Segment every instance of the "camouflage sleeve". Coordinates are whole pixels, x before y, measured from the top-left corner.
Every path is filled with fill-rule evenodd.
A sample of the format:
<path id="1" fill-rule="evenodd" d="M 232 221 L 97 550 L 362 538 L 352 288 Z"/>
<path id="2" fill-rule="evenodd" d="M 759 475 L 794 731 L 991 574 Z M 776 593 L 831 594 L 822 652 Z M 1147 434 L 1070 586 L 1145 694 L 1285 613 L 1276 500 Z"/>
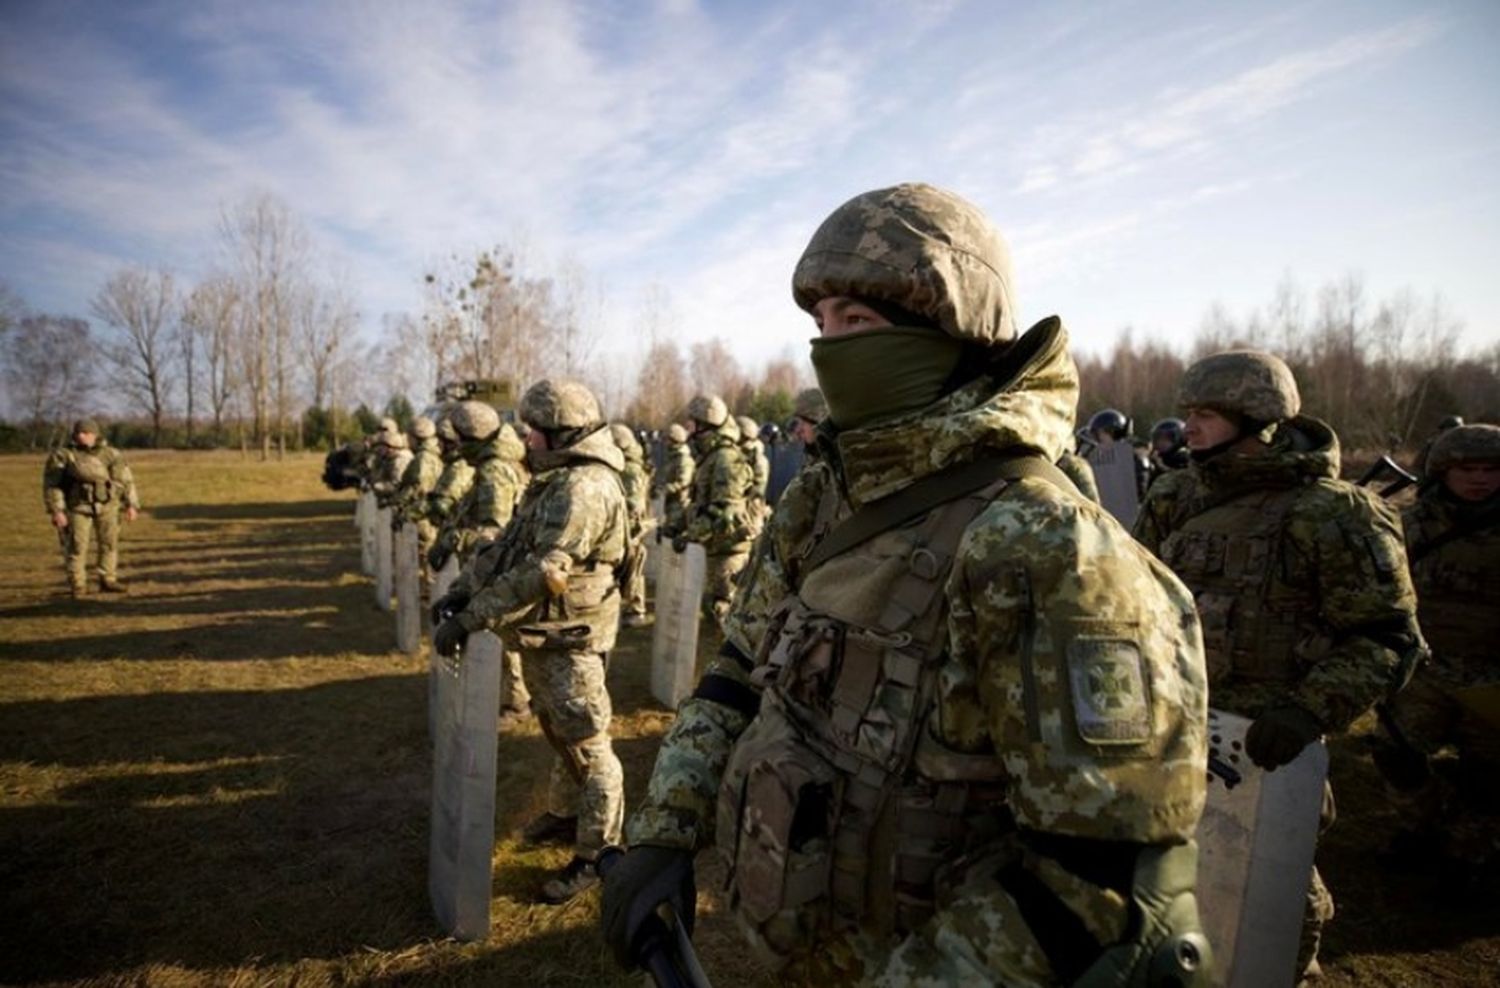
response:
<path id="1" fill-rule="evenodd" d="M 519 479 L 509 467 L 493 460 L 481 470 L 475 481 L 474 498 L 470 513 L 472 540 L 491 540 L 497 538 L 512 518 L 521 493 Z"/>
<path id="2" fill-rule="evenodd" d="M 1340 733 L 1397 685 L 1406 665 L 1417 658 L 1423 647 L 1416 621 L 1416 599 L 1406 561 L 1400 519 L 1392 509 L 1370 493 L 1343 483 L 1326 483 L 1313 488 L 1308 496 L 1300 499 L 1288 520 L 1287 535 L 1292 549 L 1315 574 L 1320 615 L 1334 633 L 1327 651 L 1293 690 L 1290 699 L 1319 718 L 1327 732 Z"/>
<path id="3" fill-rule="evenodd" d="M 116 481 L 120 484 L 122 492 L 122 502 L 125 507 L 139 510 L 141 504 L 132 469 L 122 456 L 117 456 Z"/>
<path id="4" fill-rule="evenodd" d="M 705 461 L 703 468 L 710 470 L 704 503 L 696 506 L 686 534 L 690 540 L 701 542 L 710 547 L 739 544 L 748 525 L 745 515 L 745 494 L 753 483 L 753 471 L 742 455 L 727 450 Z"/>
<path id="5" fill-rule="evenodd" d="M 1163 475 L 1149 490 L 1141 505 L 1132 529 L 1133 537 L 1155 555 L 1160 555 L 1161 545 L 1172 530 L 1172 518 L 1179 497 L 1180 489 L 1190 474 L 1184 470 Z"/>
<path id="6" fill-rule="evenodd" d="M 1065 452 L 1057 461 L 1056 465 L 1074 484 L 1085 497 L 1096 504 L 1101 502 L 1101 498 L 1092 468 L 1084 458 L 1072 453 Z"/>
<path id="7" fill-rule="evenodd" d="M 427 511 L 429 520 L 440 521 L 451 515 L 457 505 L 471 489 L 473 481 L 473 470 L 461 462 L 446 464 L 436 484 L 428 497 Z"/>
<path id="8" fill-rule="evenodd" d="M 594 557 L 597 548 L 622 520 L 614 516 L 620 511 L 618 483 L 608 468 L 567 470 L 540 493 L 538 502 L 530 508 L 527 517 L 526 550 L 475 594 L 460 619 L 469 630 L 516 623 L 550 595 L 549 582 L 553 584 Z"/>
<path id="9" fill-rule="evenodd" d="M 1180 840 L 1194 833 L 1205 795 L 1207 690 L 1201 636 L 1191 594 L 1099 507 L 1062 495 L 1040 480 L 1023 480 L 1011 485 L 966 531 L 948 586 L 950 655 L 941 670 L 933 733 L 942 746 L 962 754 L 996 753 L 1009 780 L 1011 809 L 1022 828 L 1098 840 L 1152 842 Z"/>
<path id="10" fill-rule="evenodd" d="M 59 448 L 50 453 L 44 465 L 43 482 L 44 508 L 49 515 L 67 510 L 63 487 L 66 465 L 66 453 Z"/>

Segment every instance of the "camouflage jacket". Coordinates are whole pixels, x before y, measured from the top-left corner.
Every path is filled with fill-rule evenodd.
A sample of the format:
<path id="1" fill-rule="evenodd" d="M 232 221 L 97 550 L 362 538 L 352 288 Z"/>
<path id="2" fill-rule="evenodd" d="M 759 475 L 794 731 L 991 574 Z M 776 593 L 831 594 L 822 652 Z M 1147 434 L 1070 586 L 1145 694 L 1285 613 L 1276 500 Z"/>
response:
<path id="1" fill-rule="evenodd" d="M 1082 494 L 1096 504 L 1102 503 L 1096 479 L 1092 469 L 1087 460 L 1073 452 L 1064 452 L 1055 463 L 1058 467 L 1075 485 Z"/>
<path id="2" fill-rule="evenodd" d="M 53 450 L 45 462 L 43 480 L 44 507 L 48 513 L 79 510 L 96 511 L 108 506 L 138 508 L 140 504 L 132 472 L 121 453 L 101 438 L 91 449 L 71 444 Z"/>
<path id="3" fill-rule="evenodd" d="M 685 532 L 689 540 L 702 543 L 708 555 L 728 555 L 747 550 L 753 538 L 753 524 L 746 495 L 754 483 L 753 469 L 746 461 L 729 427 L 732 419 L 718 429 L 706 434 L 700 433 L 693 438 L 703 452 L 694 469 L 691 506 Z"/>
<path id="4" fill-rule="evenodd" d="M 1206 691 L 1197 621 L 1186 589 L 1100 508 L 1041 479 L 1011 481 L 965 529 L 944 585 L 947 649 L 928 708 L 887 711 L 889 717 L 926 719 L 930 741 L 960 756 L 976 756 L 1005 781 L 1010 813 L 1030 831 L 1131 842 L 1178 841 L 1193 834 L 1204 798 Z M 767 659 L 777 615 L 795 592 L 811 607 L 799 568 L 817 537 L 812 524 L 825 498 L 834 498 L 839 519 L 944 467 L 1002 453 L 1031 451 L 1054 461 L 1069 440 L 1078 379 L 1060 322 L 1052 318 L 1032 330 L 1032 356 L 1007 382 L 982 377 L 919 413 L 868 430 L 821 433 L 822 456 L 802 469 L 783 494 L 757 546 L 724 629 L 730 642 L 704 676 L 758 692 L 763 685 L 751 672 Z M 704 695 L 685 700 L 660 751 L 644 802 L 629 822 L 628 841 L 696 849 L 712 841 L 716 791 L 735 744 L 753 720 L 748 712 Z M 1102 655 L 1107 644 L 1141 660 L 1133 669 L 1135 701 L 1149 693 L 1139 743 L 1102 747 L 1086 743 L 1078 724 L 1084 710 L 1097 708 L 1085 682 L 1060 672 Z M 840 576 L 856 598 L 870 565 L 855 551 L 824 564 L 814 594 L 828 594 L 828 606 L 855 607 L 858 601 L 840 599 Z M 900 538 L 896 530 L 874 540 Z"/>
<path id="5" fill-rule="evenodd" d="M 767 495 L 770 476 L 770 463 L 764 443 L 759 438 L 742 436 L 739 445 L 744 458 L 752 469 L 752 482 L 748 496 L 764 502 Z"/>
<path id="6" fill-rule="evenodd" d="M 474 469 L 463 457 L 455 454 L 444 458 L 442 471 L 427 497 L 425 516 L 429 521 L 441 525 L 446 524 L 452 516 L 457 506 L 472 487 L 474 476 Z"/>
<path id="7" fill-rule="evenodd" d="M 420 440 L 410 462 L 403 473 L 398 488 L 397 499 L 403 519 L 414 522 L 425 519 L 428 495 L 433 490 L 444 470 L 437 439 L 430 438 Z"/>
<path id="8" fill-rule="evenodd" d="M 1252 717 L 1273 706 L 1295 705 L 1313 713 L 1329 732 L 1340 732 L 1403 681 L 1424 650 L 1415 617 L 1416 601 L 1407 571 L 1399 519 L 1392 508 L 1367 491 L 1338 480 L 1339 446 L 1333 431 L 1315 419 L 1301 416 L 1279 426 L 1263 456 L 1227 452 L 1157 479 L 1136 521 L 1135 537 L 1169 564 L 1193 591 L 1202 618 L 1213 706 Z"/>
<path id="9" fill-rule="evenodd" d="M 481 549 L 456 580 L 453 589 L 472 596 L 459 621 L 471 631 L 484 627 L 511 630 L 521 647 L 603 651 L 613 648 L 620 615 L 616 568 L 625 557 L 629 535 L 628 510 L 620 475 L 625 460 L 605 428 L 589 435 L 567 449 L 546 454 L 550 462 L 541 463 L 503 537 Z"/>
<path id="10" fill-rule="evenodd" d="M 624 466 L 621 473 L 621 477 L 628 507 L 632 539 L 638 539 L 643 535 L 649 511 L 648 499 L 650 480 L 644 462 L 642 451 L 638 446 L 624 453 Z"/>
<path id="11" fill-rule="evenodd" d="M 664 461 L 661 469 L 653 480 L 653 495 L 663 498 L 663 530 L 668 534 L 675 534 L 684 529 L 686 525 L 688 507 L 691 502 L 695 464 L 687 443 L 668 443 L 664 446 Z"/>
<path id="12" fill-rule="evenodd" d="M 462 561 L 466 561 L 479 543 L 496 540 L 510 523 L 529 481 L 524 461 L 525 448 L 510 429 L 502 429 L 480 453 L 470 488 L 455 508 L 451 520 L 440 535 L 438 543 L 456 553 Z"/>
<path id="13" fill-rule="evenodd" d="M 369 487 L 375 493 L 379 507 L 393 507 L 397 502 L 399 489 L 405 472 L 413 457 L 411 451 L 406 449 L 391 450 L 386 447 L 378 447 L 379 451 L 376 456 Z"/>
<path id="14" fill-rule="evenodd" d="M 1431 484 L 1403 514 L 1403 524 L 1421 627 L 1433 650 L 1432 673 L 1454 687 L 1500 680 L 1500 655 L 1495 644 L 1500 638 L 1500 496 L 1476 505 L 1454 498 L 1440 482 Z M 1456 538 L 1447 534 L 1456 530 L 1462 533 Z"/>

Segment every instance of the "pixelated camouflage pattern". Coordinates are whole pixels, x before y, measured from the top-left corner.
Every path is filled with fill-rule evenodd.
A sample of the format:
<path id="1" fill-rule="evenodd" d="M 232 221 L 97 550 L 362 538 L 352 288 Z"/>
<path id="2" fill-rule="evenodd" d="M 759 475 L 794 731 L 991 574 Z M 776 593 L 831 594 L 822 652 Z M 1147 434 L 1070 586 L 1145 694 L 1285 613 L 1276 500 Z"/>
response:
<path id="1" fill-rule="evenodd" d="M 663 498 L 663 515 L 661 529 L 664 535 L 669 537 L 685 531 L 692 498 L 695 463 L 683 432 L 682 440 L 670 441 L 664 446 L 662 467 L 652 480 L 652 495 Z"/>
<path id="2" fill-rule="evenodd" d="M 535 475 L 502 538 L 482 548 L 455 581 L 454 589 L 471 594 L 471 600 L 459 618 L 468 629 L 508 630 L 526 651 L 543 648 L 607 652 L 615 645 L 620 605 L 616 569 L 625 556 L 629 533 L 629 518 L 620 476 L 624 458 L 605 429 L 599 429 L 560 453 L 563 464 Z"/>
<path id="3" fill-rule="evenodd" d="M 951 336 L 986 344 L 1004 343 L 1016 337 L 1010 252 L 1003 238 L 978 208 L 953 193 L 924 184 L 911 183 L 865 193 L 837 208 L 815 232 L 794 270 L 792 286 L 795 303 L 808 312 L 822 298 L 838 296 L 885 301 L 926 317 Z"/>
<path id="4" fill-rule="evenodd" d="M 428 496 L 425 517 L 441 528 L 449 525 L 459 504 L 472 486 L 475 470 L 465 459 L 455 453 L 444 455 L 442 471 Z"/>
<path id="5" fill-rule="evenodd" d="M 414 522 L 424 521 L 426 517 L 428 498 L 445 470 L 437 440 L 430 436 L 418 440 L 410 462 L 403 473 L 397 490 L 397 499 L 403 519 Z"/>
<path id="6" fill-rule="evenodd" d="M 1152 487 L 1135 525 L 1135 537 L 1172 565 L 1194 593 L 1203 616 L 1213 706 L 1253 718 L 1272 706 L 1296 705 L 1314 714 L 1329 733 L 1339 733 L 1392 689 L 1403 663 L 1415 660 L 1415 653 L 1381 643 L 1391 634 L 1406 634 L 1416 650 L 1422 649 L 1415 618 L 1416 600 L 1406 566 L 1400 523 L 1393 509 L 1373 494 L 1337 479 L 1340 456 L 1337 437 L 1327 425 L 1309 417 L 1298 417 L 1278 426 L 1264 455 L 1225 452 L 1159 479 Z M 1253 527 L 1259 531 L 1252 542 L 1246 533 Z"/>
<path id="7" fill-rule="evenodd" d="M 1070 479 L 1082 494 L 1095 504 L 1102 503 L 1096 479 L 1089 463 L 1082 457 L 1070 451 L 1066 451 L 1057 459 L 1056 464 L 1060 471 Z"/>
<path id="8" fill-rule="evenodd" d="M 693 473 L 691 506 L 684 533 L 689 540 L 702 543 L 708 556 L 726 556 L 747 551 L 754 536 L 753 522 L 745 495 L 754 485 L 754 470 L 746 460 L 736 441 L 737 426 L 733 431 L 727 416 L 718 427 L 700 430 L 691 440 L 699 454 Z"/>
<path id="9" fill-rule="evenodd" d="M 717 429 L 723 426 L 729 418 L 727 406 L 721 397 L 717 395 L 697 394 L 689 401 L 686 411 L 687 417 L 693 421 L 705 423 Z"/>
<path id="10" fill-rule="evenodd" d="M 815 387 L 802 390 L 796 396 L 794 402 L 794 415 L 807 420 L 815 424 L 820 423 L 827 417 L 828 411 L 826 401 L 820 389 Z"/>
<path id="11" fill-rule="evenodd" d="M 752 472 L 752 483 L 746 497 L 764 504 L 768 490 L 770 473 L 770 463 L 764 443 L 759 439 L 757 431 L 753 428 L 747 430 L 743 421 L 740 425 L 741 436 L 739 446 Z"/>
<path id="12" fill-rule="evenodd" d="M 71 443 L 53 450 L 45 461 L 43 475 L 44 506 L 48 514 L 78 511 L 96 512 L 127 507 L 140 508 L 140 503 L 132 471 L 120 451 L 100 437 L 91 448 Z"/>
<path id="13" fill-rule="evenodd" d="M 461 563 L 468 560 L 478 545 L 498 538 L 510 522 L 530 480 L 524 463 L 526 450 L 508 424 L 503 424 L 490 440 L 480 448 L 473 470 L 473 478 L 468 490 L 457 504 L 439 536 L 438 543 L 459 556 Z"/>
<path id="14" fill-rule="evenodd" d="M 1403 514 L 1403 530 L 1411 559 L 1410 572 L 1417 597 L 1419 622 L 1433 653 L 1433 662 L 1417 675 L 1434 678 L 1448 687 L 1462 687 L 1500 680 L 1500 577 L 1500 496 L 1478 503 L 1465 502 L 1452 495 L 1440 483 L 1429 486 Z M 1457 528 L 1464 533 L 1458 538 L 1448 538 L 1447 534 Z"/>
<path id="15" fill-rule="evenodd" d="M 1200 407 L 1241 414 L 1259 422 L 1270 423 L 1292 418 L 1300 412 L 1301 404 L 1297 384 L 1289 367 L 1277 356 L 1263 351 L 1235 350 L 1213 354 L 1194 363 L 1184 372 L 1178 386 L 1177 406 L 1182 409 Z"/>
<path id="16" fill-rule="evenodd" d="M 1425 472 L 1430 475 L 1438 475 L 1456 463 L 1500 463 L 1500 426 L 1480 424 L 1455 427 L 1440 434 L 1433 443 L 1425 461 Z"/>
<path id="17" fill-rule="evenodd" d="M 382 507 L 391 507 L 396 504 L 402 478 L 414 455 L 405 446 L 404 435 L 401 446 L 388 443 L 376 443 L 374 447 L 376 452 L 369 478 L 369 489 L 375 493 L 378 505 Z"/>
<path id="18" fill-rule="evenodd" d="M 617 424 L 611 427 L 612 438 L 624 456 L 624 467 L 621 473 L 630 524 L 630 539 L 633 551 L 629 556 L 622 582 L 623 604 L 626 613 L 638 617 L 645 615 L 647 608 L 646 593 L 644 541 L 649 523 L 649 498 L 650 478 L 644 458 L 644 451 L 632 432 L 624 425 Z"/>
<path id="19" fill-rule="evenodd" d="M 539 381 L 526 391 L 519 406 L 519 417 L 533 427 L 548 430 L 589 428 L 601 424 L 603 419 L 597 400 L 591 391 L 580 382 L 564 379 Z"/>

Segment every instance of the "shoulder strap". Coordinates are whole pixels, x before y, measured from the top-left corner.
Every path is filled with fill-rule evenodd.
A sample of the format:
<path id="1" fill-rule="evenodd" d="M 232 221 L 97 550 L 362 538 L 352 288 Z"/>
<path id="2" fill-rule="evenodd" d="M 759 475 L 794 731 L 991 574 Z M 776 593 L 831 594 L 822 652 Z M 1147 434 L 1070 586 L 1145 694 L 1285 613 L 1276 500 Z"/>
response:
<path id="1" fill-rule="evenodd" d="M 866 505 L 833 529 L 813 549 L 799 567 L 803 576 L 829 560 L 874 537 L 922 515 L 937 507 L 978 491 L 1000 480 L 1011 481 L 1027 477 L 1044 480 L 1063 490 L 1077 495 L 1077 487 L 1054 465 L 1035 453 L 985 458 L 948 467 L 924 478 L 899 491 Z"/>

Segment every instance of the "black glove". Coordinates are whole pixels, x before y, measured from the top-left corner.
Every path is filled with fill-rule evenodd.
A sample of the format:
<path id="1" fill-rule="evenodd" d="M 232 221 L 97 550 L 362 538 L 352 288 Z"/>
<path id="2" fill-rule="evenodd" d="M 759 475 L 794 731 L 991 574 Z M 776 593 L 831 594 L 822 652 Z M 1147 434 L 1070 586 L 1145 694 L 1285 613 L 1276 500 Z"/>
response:
<path id="1" fill-rule="evenodd" d="M 441 570 L 448 560 L 451 554 L 451 549 L 446 546 L 439 543 L 430 547 L 427 554 L 427 558 L 429 565 L 434 571 Z"/>
<path id="2" fill-rule="evenodd" d="M 432 624 L 435 628 L 463 610 L 469 604 L 470 595 L 457 591 L 450 591 L 432 603 L 430 615 Z"/>
<path id="3" fill-rule="evenodd" d="M 692 933 L 696 898 L 692 853 L 682 849 L 640 844 L 631 848 L 608 868 L 604 876 L 600 914 L 601 934 L 622 968 L 630 971 L 639 965 L 637 940 L 645 925 L 657 917 L 656 908 L 663 903 L 669 903 L 688 934 Z"/>
<path id="4" fill-rule="evenodd" d="M 672 542 L 673 551 L 679 554 L 686 552 L 689 541 L 685 535 L 679 534 L 673 537 Z"/>
<path id="5" fill-rule="evenodd" d="M 455 657 L 459 655 L 470 633 L 456 618 L 450 618 L 442 623 L 435 631 L 433 637 L 433 648 L 437 655 L 447 657 Z"/>
<path id="6" fill-rule="evenodd" d="M 1245 751 L 1254 764 L 1268 771 L 1278 768 L 1290 762 L 1308 745 L 1319 739 L 1323 733 L 1323 727 L 1315 716 L 1301 707 L 1287 706 L 1268 709 L 1252 723 L 1245 736 Z"/>

